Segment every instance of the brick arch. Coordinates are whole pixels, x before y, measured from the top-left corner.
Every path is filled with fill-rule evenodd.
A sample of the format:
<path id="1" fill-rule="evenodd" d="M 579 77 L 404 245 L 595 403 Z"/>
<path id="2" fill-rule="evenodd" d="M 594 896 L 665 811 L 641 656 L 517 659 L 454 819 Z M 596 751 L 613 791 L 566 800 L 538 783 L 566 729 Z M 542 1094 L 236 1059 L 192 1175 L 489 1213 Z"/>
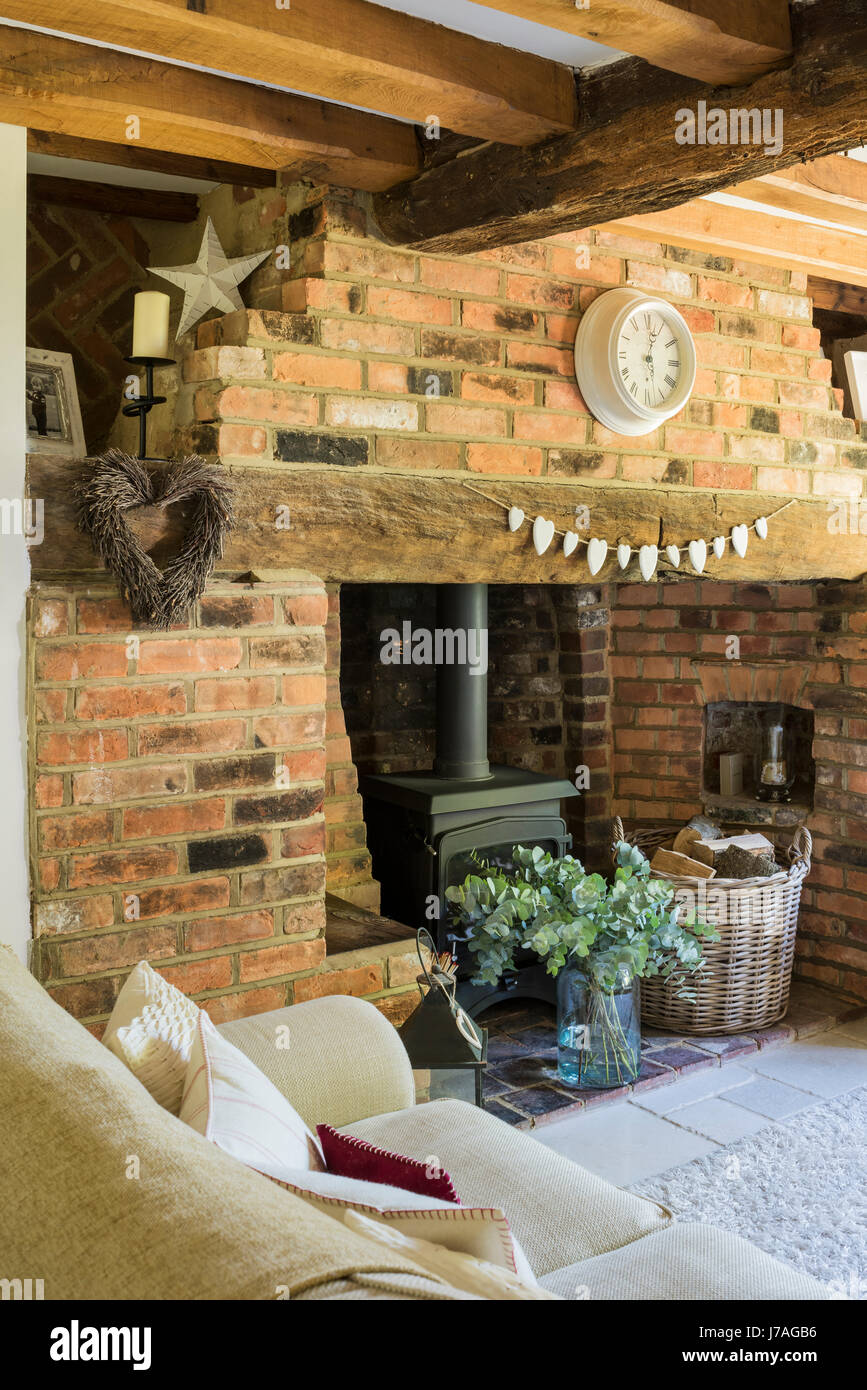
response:
<path id="1" fill-rule="evenodd" d="M 809 669 L 808 664 L 782 660 L 744 661 L 736 659 L 719 658 L 715 660 L 692 660 L 691 665 L 697 677 L 696 697 L 701 705 L 726 701 L 742 703 L 781 703 L 812 708 L 805 690 Z"/>

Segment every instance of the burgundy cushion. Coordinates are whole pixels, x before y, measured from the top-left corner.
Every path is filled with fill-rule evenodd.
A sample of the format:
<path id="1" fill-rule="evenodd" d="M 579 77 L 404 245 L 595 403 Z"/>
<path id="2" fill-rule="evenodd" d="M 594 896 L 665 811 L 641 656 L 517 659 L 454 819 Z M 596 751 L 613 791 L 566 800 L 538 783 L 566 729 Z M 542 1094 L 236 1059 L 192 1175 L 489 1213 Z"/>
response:
<path id="1" fill-rule="evenodd" d="M 426 1163 L 384 1150 L 372 1144 L 323 1124 L 318 1124 L 317 1131 L 328 1172 L 365 1181 L 387 1184 L 421 1195 L 460 1205 L 450 1176 L 441 1169 L 433 1169 Z"/>

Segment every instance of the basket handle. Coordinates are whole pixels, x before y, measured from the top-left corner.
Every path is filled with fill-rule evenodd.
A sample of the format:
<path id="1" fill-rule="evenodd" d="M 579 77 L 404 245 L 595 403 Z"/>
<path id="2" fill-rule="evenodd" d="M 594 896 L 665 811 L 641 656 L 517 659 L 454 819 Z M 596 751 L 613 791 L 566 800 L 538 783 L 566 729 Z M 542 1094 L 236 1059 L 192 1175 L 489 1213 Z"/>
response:
<path id="1" fill-rule="evenodd" d="M 811 833 L 803 824 L 797 828 L 788 852 L 793 867 L 805 864 L 805 873 L 809 871 L 811 861 L 813 844 Z"/>

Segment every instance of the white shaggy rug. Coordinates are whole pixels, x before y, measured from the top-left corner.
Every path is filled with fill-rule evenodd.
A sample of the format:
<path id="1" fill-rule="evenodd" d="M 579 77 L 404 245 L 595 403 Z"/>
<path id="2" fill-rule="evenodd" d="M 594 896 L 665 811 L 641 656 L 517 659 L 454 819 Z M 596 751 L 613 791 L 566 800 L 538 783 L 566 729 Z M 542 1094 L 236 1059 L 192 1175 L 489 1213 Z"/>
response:
<path id="1" fill-rule="evenodd" d="M 828 1285 L 833 1297 L 867 1300 L 867 1091 L 866 1087 L 829 1102 L 819 1103 L 709 1156 L 700 1158 L 634 1185 L 631 1190 L 661 1201 L 681 1220 L 711 1224 L 736 1233 L 776 1257 Z"/>

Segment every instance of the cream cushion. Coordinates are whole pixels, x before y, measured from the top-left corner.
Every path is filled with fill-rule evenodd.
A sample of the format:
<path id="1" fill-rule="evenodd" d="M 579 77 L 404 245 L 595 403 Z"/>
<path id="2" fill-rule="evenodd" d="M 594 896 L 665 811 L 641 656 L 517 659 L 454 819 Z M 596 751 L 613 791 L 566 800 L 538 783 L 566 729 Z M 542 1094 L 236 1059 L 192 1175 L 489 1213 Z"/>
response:
<path id="1" fill-rule="evenodd" d="M 339 1128 L 361 1119 L 414 1106 L 415 1092 L 412 1070 L 407 1053 L 394 1026 L 368 1001 L 347 996 L 331 996 L 220 1025 L 219 1032 L 243 1051 L 292 1103 L 311 1128 L 322 1122 Z"/>
<path id="2" fill-rule="evenodd" d="M 690 1300 L 827 1300 L 829 1293 L 819 1282 L 780 1262 L 734 1234 L 707 1225 L 683 1223 L 674 1225 L 629 1245 L 561 1269 L 546 1276 L 541 1282 L 544 1288 L 566 1299 L 679 1301 Z"/>
<path id="3" fill-rule="evenodd" d="M 438 1166 L 448 1171 L 465 1206 L 496 1206 L 507 1213 L 511 1227 L 537 1276 L 632 1242 L 671 1223 L 671 1214 L 658 1204 L 619 1189 L 542 1145 L 523 1132 L 508 1128 L 499 1119 L 460 1100 L 434 1101 L 396 1114 L 378 1116 L 346 1126 L 349 1133 L 420 1160 L 435 1156 Z"/>
<path id="4" fill-rule="evenodd" d="M 202 1011 L 193 1001 L 155 972 L 147 961 L 141 961 L 131 972 L 120 991 L 102 1039 L 103 1043 L 134 1073 L 158 1103 L 177 1116 L 179 1111 L 186 1070 L 191 1051 L 196 1023 Z"/>
<path id="5" fill-rule="evenodd" d="M 447 1248 L 424 1237 L 407 1233 L 400 1227 L 375 1221 L 359 1212 L 347 1211 L 344 1223 L 351 1229 L 405 1256 L 421 1267 L 442 1278 L 452 1286 L 486 1299 L 499 1300 L 527 1299 L 529 1287 L 533 1298 L 544 1299 L 554 1296 L 539 1289 L 534 1280 L 530 1286 L 514 1272 L 502 1265 L 478 1258 L 471 1254 Z"/>
<path id="6" fill-rule="evenodd" d="M 203 1010 L 197 1021 L 180 1110 L 180 1119 L 238 1161 L 279 1182 L 298 1170 L 324 1169 L 325 1165 L 317 1140 L 291 1104 L 245 1054 L 219 1033 Z"/>
<path id="7" fill-rule="evenodd" d="M 0 1248 L 5 1272 L 44 1278 L 46 1300 L 277 1299 L 348 1288 L 351 1296 L 370 1296 L 387 1288 L 393 1298 L 456 1299 L 468 1297 L 357 1234 L 226 1155 L 156 1104 L 127 1068 L 49 997 L 7 948 L 0 946 L 0 1176 Z M 359 1275 L 371 1275 L 374 1285 L 358 1284 Z"/>
<path id="8" fill-rule="evenodd" d="M 537 1283 L 532 1268 L 512 1231 L 506 1214 L 498 1208 L 460 1206 L 390 1186 L 323 1172 L 299 1172 L 281 1183 L 290 1191 L 343 1222 L 354 1212 L 400 1230 L 408 1237 L 417 1237 L 507 1268 L 529 1286 Z"/>

